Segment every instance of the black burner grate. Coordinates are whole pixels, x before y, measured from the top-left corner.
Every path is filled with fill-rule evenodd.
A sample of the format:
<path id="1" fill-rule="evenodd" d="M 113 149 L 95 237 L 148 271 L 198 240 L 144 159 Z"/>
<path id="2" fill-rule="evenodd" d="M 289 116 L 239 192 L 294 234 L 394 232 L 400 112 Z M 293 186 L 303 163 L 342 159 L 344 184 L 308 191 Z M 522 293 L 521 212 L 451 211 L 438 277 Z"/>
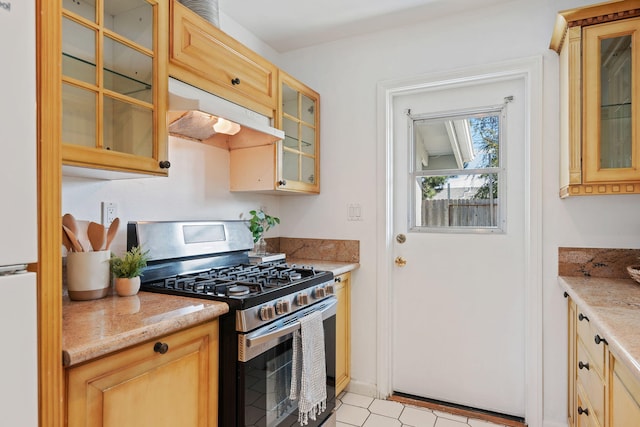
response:
<path id="1" fill-rule="evenodd" d="M 170 277 L 145 284 L 142 289 L 153 291 L 164 290 L 172 293 L 195 296 L 244 297 L 254 295 L 258 295 L 273 289 L 285 287 L 315 276 L 317 272 L 311 267 L 299 267 L 282 263 L 265 263 L 256 265 L 250 264 L 243 264 L 213 269 Z"/>

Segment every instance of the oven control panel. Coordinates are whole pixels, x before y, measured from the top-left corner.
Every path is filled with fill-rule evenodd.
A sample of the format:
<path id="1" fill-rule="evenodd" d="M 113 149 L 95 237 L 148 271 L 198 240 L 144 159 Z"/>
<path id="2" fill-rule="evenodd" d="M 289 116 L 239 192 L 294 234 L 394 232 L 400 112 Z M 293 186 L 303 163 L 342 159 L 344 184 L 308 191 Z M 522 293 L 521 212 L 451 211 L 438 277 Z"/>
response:
<path id="1" fill-rule="evenodd" d="M 308 306 L 316 303 L 333 295 L 333 281 L 331 280 L 308 288 L 301 291 L 286 295 L 258 306 L 236 311 L 236 330 L 239 332 L 247 332 L 288 314 L 296 311 Z"/>

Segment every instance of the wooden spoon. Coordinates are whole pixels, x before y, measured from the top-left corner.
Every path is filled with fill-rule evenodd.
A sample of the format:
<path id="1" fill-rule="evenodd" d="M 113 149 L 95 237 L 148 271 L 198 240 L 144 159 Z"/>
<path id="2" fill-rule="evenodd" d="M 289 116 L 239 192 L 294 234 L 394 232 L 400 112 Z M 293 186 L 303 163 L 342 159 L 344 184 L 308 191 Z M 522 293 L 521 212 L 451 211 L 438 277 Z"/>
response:
<path id="1" fill-rule="evenodd" d="M 62 225 L 63 229 L 69 240 L 74 251 L 78 252 L 82 252 L 85 250 L 84 249 L 78 240 L 75 235 L 69 228 L 64 225 Z"/>
<path id="2" fill-rule="evenodd" d="M 103 248 L 105 241 L 105 229 L 103 225 L 94 222 L 90 222 L 88 226 L 87 232 L 89 240 L 94 251 L 99 251 Z"/>
<path id="3" fill-rule="evenodd" d="M 62 232 L 62 243 L 69 253 L 70 252 L 73 250 L 73 246 L 67 234 L 63 227 Z"/>
<path id="4" fill-rule="evenodd" d="M 62 216 L 62 224 L 68 228 L 75 236 L 78 236 L 78 226 L 76 221 L 73 215 L 72 215 L 68 213 Z"/>
<path id="5" fill-rule="evenodd" d="M 107 232 L 107 237 L 105 250 L 108 250 L 117 232 L 117 230 L 119 226 L 119 218 L 115 218 L 112 223 L 111 223 Z"/>

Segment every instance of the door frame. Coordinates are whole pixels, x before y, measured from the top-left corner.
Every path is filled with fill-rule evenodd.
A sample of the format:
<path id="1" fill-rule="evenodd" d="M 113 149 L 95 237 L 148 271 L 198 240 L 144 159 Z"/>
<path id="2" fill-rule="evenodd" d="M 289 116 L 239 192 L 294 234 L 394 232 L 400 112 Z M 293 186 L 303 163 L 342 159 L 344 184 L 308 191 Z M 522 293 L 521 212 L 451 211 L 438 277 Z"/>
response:
<path id="1" fill-rule="evenodd" d="M 541 56 L 527 58 L 402 79 L 382 81 L 377 86 L 377 171 L 385 171 L 377 175 L 377 209 L 379 213 L 376 225 L 378 240 L 377 263 L 377 370 L 377 392 L 379 397 L 386 398 L 393 393 L 392 363 L 393 275 L 393 236 L 393 151 L 393 102 L 395 97 L 417 93 L 431 89 L 453 87 L 457 85 L 523 79 L 525 98 L 525 153 L 524 202 L 525 288 L 525 421 L 532 426 L 542 425 L 543 415 L 543 339 L 542 238 L 542 136 L 543 60 Z"/>

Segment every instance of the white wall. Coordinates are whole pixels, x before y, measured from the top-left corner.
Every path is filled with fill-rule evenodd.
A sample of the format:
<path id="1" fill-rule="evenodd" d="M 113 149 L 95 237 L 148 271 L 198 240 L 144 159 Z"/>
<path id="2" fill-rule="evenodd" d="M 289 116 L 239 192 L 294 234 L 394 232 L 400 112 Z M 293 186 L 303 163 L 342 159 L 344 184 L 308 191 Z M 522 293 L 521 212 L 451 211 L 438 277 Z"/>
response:
<path id="1" fill-rule="evenodd" d="M 243 213 L 245 218 L 250 210 L 264 206 L 271 215 L 279 216 L 279 200 L 276 196 L 229 192 L 229 152 L 223 149 L 192 141 L 170 137 L 169 144 L 169 158 L 171 165 L 168 179 L 158 177 L 111 181 L 104 181 L 67 177 L 63 177 L 62 213 L 71 213 L 79 220 L 94 221 L 99 222 L 101 218 L 100 201 L 117 202 L 121 226 L 111 249 L 117 253 L 124 251 L 126 244 L 126 222 L 133 220 L 162 220 L 239 219 Z M 267 232 L 267 236 L 277 236 L 278 228 Z"/>
<path id="2" fill-rule="evenodd" d="M 522 0 L 398 30 L 343 40 L 287 53 L 280 57 L 280 66 L 307 83 L 321 94 L 322 194 L 312 200 L 284 198 L 281 202 L 281 212 L 302 212 L 305 222 L 286 221 L 280 232 L 289 236 L 312 237 L 335 237 L 361 240 L 361 269 L 355 274 L 352 303 L 352 376 L 355 384 L 364 386 L 376 383 L 376 300 L 376 251 L 384 242 L 384 236 L 376 236 L 377 202 L 376 175 L 385 171 L 376 171 L 376 84 L 384 80 L 402 78 L 519 58 L 544 55 L 543 233 L 544 353 L 544 425 L 566 425 L 566 324 L 565 301 L 557 284 L 557 247 L 563 246 L 608 247 L 640 247 L 640 196 L 605 196 L 565 200 L 558 199 L 558 62 L 556 54 L 548 50 L 556 12 L 592 2 L 575 0 Z M 347 203 L 362 203 L 364 222 L 350 222 L 346 220 Z"/>
<path id="3" fill-rule="evenodd" d="M 228 192 L 228 154 L 223 150 L 188 141 L 172 139 L 169 146 L 170 178 L 153 178 L 116 182 L 99 182 L 65 178 L 63 182 L 63 212 L 71 212 L 81 219 L 100 220 L 99 202 L 103 200 L 118 202 L 122 220 L 163 219 L 238 218 L 239 214 L 261 205 L 282 218 L 282 224 L 270 234 L 274 236 L 351 239 L 360 240 L 361 268 L 354 275 L 352 306 L 352 375 L 354 385 L 376 388 L 376 251 L 385 239 L 376 235 L 377 177 L 376 164 L 376 84 L 381 81 L 461 68 L 479 64 L 542 55 L 545 63 L 543 198 L 544 258 L 544 355 L 545 425 L 565 425 L 566 360 L 565 301 L 556 283 L 558 246 L 640 247 L 640 196 L 605 196 L 564 200 L 558 199 L 558 63 L 556 55 L 547 50 L 556 12 L 591 2 L 587 0 L 521 0 L 495 7 L 482 9 L 397 30 L 358 37 L 278 55 L 222 13 L 220 19 L 223 29 L 321 93 L 321 194 L 317 196 L 296 196 L 278 197 Z M 347 206 L 350 202 L 362 204 L 363 222 L 347 222 Z M 114 249 L 123 249 L 125 236 L 121 232 Z"/>

